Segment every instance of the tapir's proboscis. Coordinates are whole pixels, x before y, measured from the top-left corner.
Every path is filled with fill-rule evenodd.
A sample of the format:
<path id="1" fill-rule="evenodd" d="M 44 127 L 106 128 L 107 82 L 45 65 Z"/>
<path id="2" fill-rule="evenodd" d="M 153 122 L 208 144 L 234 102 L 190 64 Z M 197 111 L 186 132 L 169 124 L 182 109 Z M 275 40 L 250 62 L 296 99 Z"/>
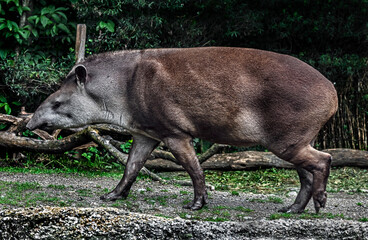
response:
<path id="1" fill-rule="evenodd" d="M 299 175 L 301 187 L 294 203 L 279 210 L 283 212 L 302 213 L 312 197 L 316 212 L 327 203 L 326 186 L 330 170 L 331 156 L 313 148 L 313 143 L 319 131 L 335 113 L 338 105 L 337 94 L 332 83 L 316 70 L 307 64 L 293 57 L 266 51 L 242 48 L 208 47 L 206 48 L 131 50 L 104 53 L 91 56 L 76 64 L 63 82 L 60 89 L 48 97 L 38 108 L 26 127 L 32 130 L 38 128 L 59 129 L 78 127 L 100 123 L 114 124 L 125 128 L 133 135 L 133 143 L 122 179 L 113 191 L 102 196 L 102 200 L 113 200 L 126 198 L 132 185 L 151 152 L 162 142 L 167 146 L 190 176 L 194 187 L 194 200 L 184 208 L 195 210 L 201 209 L 207 202 L 207 195 L 204 174 L 195 153 L 192 142 L 193 138 L 200 138 L 213 142 L 238 146 L 262 145 L 282 159 L 294 164 Z"/>

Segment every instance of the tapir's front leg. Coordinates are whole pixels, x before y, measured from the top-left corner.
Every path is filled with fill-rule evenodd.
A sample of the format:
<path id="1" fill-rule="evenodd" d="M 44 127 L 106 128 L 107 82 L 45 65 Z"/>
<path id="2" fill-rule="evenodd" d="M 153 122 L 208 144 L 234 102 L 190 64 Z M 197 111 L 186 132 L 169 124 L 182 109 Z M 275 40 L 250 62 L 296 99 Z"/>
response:
<path id="1" fill-rule="evenodd" d="M 130 189 L 136 178 L 139 172 L 142 168 L 148 157 L 156 146 L 157 146 L 159 142 L 153 139 L 140 135 L 133 135 L 133 142 L 132 146 L 127 162 L 124 174 L 122 179 L 113 191 L 100 197 L 102 201 L 103 200 L 107 200 L 113 201 L 119 199 L 123 199 L 127 197 Z"/>

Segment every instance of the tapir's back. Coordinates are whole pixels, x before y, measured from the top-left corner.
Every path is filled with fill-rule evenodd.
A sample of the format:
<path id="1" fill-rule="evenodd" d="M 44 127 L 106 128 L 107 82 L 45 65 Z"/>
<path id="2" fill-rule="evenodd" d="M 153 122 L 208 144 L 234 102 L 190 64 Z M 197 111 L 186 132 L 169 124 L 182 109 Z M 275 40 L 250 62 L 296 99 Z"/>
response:
<path id="1" fill-rule="evenodd" d="M 214 141 L 232 144 L 245 145 L 254 143 L 268 145 L 269 142 L 283 140 L 282 138 L 303 134 L 316 135 L 323 124 L 335 113 L 337 106 L 336 92 L 332 84 L 316 70 L 305 63 L 293 57 L 254 49 L 226 48 L 195 48 L 191 49 L 148 50 L 143 54 L 135 75 L 131 96 L 135 95 L 138 100 L 134 105 L 139 104 L 141 112 L 135 116 L 143 128 L 149 129 L 162 135 L 177 133 L 184 133 Z"/>

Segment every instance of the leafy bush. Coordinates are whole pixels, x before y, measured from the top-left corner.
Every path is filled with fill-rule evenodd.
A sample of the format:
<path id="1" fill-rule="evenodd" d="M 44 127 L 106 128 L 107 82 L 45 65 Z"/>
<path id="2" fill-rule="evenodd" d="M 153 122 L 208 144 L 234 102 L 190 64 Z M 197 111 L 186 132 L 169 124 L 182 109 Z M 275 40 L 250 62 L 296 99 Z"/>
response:
<path id="1" fill-rule="evenodd" d="M 36 51 L 43 50 L 44 53 L 50 53 L 54 56 L 63 55 L 68 48 L 64 48 L 62 44 L 57 45 L 57 43 L 72 43 L 74 36 L 72 33 L 71 29 L 75 28 L 75 24 L 68 21 L 66 13 L 69 9 L 64 7 L 57 7 L 53 4 L 65 5 L 66 0 L 60 1 L 54 1 L 50 5 L 51 1 L 38 1 L 33 3 L 33 10 L 31 10 L 30 6 L 24 6 L 25 0 L 21 6 L 21 1 L 17 0 L 0 0 L 0 33 L 4 38 L 4 40 L 0 42 L 0 56 L 3 60 L 9 55 L 14 58 L 14 49 L 18 48 L 18 53 L 27 47 L 31 47 L 32 51 Z"/>
<path id="2" fill-rule="evenodd" d="M 75 24 L 69 20 L 66 14 L 69 8 L 64 7 L 69 1 L 65 0 L 53 1 L 33 1 L 32 9 L 25 5 L 26 1 L 12 0 L 0 0 L 0 34 L 3 38 L 0 42 L 0 67 L 1 81 L 7 88 L 4 95 L 15 97 L 24 103 L 39 104 L 40 100 L 52 91 L 62 75 L 65 75 L 65 67 L 69 67 L 74 61 L 70 61 L 69 49 L 74 39 L 74 34 L 71 32 L 75 29 Z"/>
<path id="3" fill-rule="evenodd" d="M 4 113 L 10 115 L 12 112 L 13 107 L 20 106 L 20 103 L 16 101 L 11 102 L 11 103 L 2 95 L 0 95 L 0 113 Z M 0 130 L 1 130 L 5 129 L 8 125 L 9 124 L 1 123 L 0 124 Z"/>
<path id="4" fill-rule="evenodd" d="M 15 97 L 21 101 L 23 105 L 29 106 L 31 110 L 35 107 L 48 95 L 52 92 L 55 91 L 59 84 L 61 79 L 70 71 L 70 67 L 75 63 L 72 55 L 68 55 L 60 59 L 59 62 L 53 62 L 51 58 L 42 52 L 39 51 L 37 55 L 26 52 L 16 58 L 4 60 L 0 66 L 0 70 L 3 74 L 3 80 L 5 85 L 7 85 L 12 93 L 13 98 Z"/>

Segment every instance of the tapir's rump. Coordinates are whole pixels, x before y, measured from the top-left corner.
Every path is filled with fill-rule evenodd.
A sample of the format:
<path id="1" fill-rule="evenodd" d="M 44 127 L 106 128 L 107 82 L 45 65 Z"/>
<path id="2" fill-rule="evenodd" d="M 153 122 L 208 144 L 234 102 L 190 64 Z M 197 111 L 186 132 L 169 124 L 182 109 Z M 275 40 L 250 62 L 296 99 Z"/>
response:
<path id="1" fill-rule="evenodd" d="M 90 57 L 73 67 L 60 89 L 52 95 L 38 108 L 28 126 L 32 129 L 42 126 L 53 128 L 77 127 L 95 123 L 108 123 L 123 126 L 132 133 L 134 141 L 124 177 L 115 190 L 101 198 L 112 200 L 126 196 L 134 179 L 150 153 L 160 140 L 164 142 L 191 176 L 195 190 L 194 201 L 186 207 L 199 210 L 206 202 L 207 196 L 204 187 L 204 178 L 191 142 L 192 138 L 197 137 L 220 143 L 244 146 L 261 144 L 280 157 L 296 165 L 302 182 L 302 187 L 296 202 L 282 211 L 302 212 L 312 195 L 317 212 L 326 203 L 325 188 L 329 171 L 331 156 L 313 149 L 311 144 L 321 128 L 333 115 L 337 109 L 337 95 L 332 83 L 316 70 L 307 64 L 291 56 L 253 49 L 211 47 L 205 48 L 137 50 L 105 53 Z"/>

